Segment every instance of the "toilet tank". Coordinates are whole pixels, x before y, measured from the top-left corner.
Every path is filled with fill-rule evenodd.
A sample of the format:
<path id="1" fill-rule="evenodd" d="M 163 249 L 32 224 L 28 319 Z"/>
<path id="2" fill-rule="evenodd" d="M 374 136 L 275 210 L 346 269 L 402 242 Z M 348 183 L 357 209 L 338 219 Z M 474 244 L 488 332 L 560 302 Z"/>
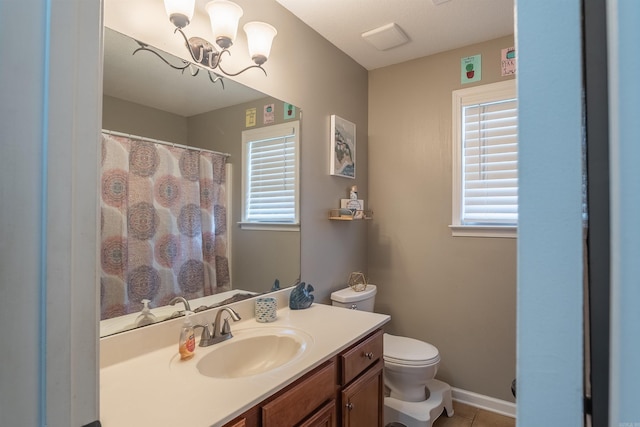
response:
<path id="1" fill-rule="evenodd" d="M 368 284 L 365 290 L 361 291 L 355 291 L 350 287 L 331 293 L 332 305 L 334 306 L 365 311 L 373 312 L 374 307 L 375 297 L 377 290 L 375 285 Z"/>

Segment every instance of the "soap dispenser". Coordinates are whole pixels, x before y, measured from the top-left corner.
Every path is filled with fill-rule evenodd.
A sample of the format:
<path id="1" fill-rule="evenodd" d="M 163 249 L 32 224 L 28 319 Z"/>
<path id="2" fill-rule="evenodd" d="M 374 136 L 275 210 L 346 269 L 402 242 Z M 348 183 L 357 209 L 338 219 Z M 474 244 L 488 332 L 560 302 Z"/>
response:
<path id="1" fill-rule="evenodd" d="M 140 315 L 136 319 L 134 324 L 138 327 L 143 326 L 155 323 L 157 320 L 155 315 L 150 311 L 149 306 L 150 300 L 146 299 L 141 300 L 144 305 Z"/>
<path id="2" fill-rule="evenodd" d="M 179 340 L 179 352 L 181 360 L 188 360 L 194 356 L 195 348 L 195 333 L 193 325 L 190 318 L 193 312 L 189 311 L 185 311 L 185 316 L 184 323 L 181 330 Z"/>

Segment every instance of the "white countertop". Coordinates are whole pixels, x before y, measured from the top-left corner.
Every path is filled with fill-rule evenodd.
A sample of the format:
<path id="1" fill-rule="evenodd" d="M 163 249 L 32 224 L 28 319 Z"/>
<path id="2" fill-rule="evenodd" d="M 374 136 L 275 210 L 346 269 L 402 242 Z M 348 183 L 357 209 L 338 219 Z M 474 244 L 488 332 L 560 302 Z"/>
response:
<path id="1" fill-rule="evenodd" d="M 197 347 L 194 359 L 180 363 L 180 369 L 170 363 L 177 358 L 178 335 L 175 336 L 175 343 L 104 367 L 100 371 L 100 421 L 104 427 L 184 426 L 192 427 L 221 426 L 286 386 L 321 364 L 326 359 L 332 357 L 389 321 L 389 316 L 313 303 L 310 308 L 302 310 L 292 310 L 285 308 L 278 310 L 278 320 L 270 323 L 258 323 L 252 318 L 231 324 L 232 332 L 250 328 L 286 327 L 304 331 L 312 337 L 313 341 L 299 357 L 287 364 L 262 374 L 238 378 L 212 378 L 201 375 L 195 367 L 199 360 L 210 352 L 216 345 L 205 348 Z M 192 364 L 194 369 L 183 369 Z"/>

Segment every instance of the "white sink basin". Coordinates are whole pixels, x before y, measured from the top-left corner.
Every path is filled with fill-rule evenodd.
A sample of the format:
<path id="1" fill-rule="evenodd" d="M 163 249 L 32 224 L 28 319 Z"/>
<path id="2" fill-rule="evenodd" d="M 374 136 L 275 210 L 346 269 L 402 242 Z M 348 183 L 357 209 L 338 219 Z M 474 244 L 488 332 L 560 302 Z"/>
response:
<path id="1" fill-rule="evenodd" d="M 290 328 L 278 328 L 267 327 L 233 331 L 234 337 L 222 343 L 211 345 L 209 352 L 197 362 L 197 369 L 202 375 L 217 378 L 232 378 L 243 377 L 261 374 L 280 367 L 291 362 L 301 356 L 313 340 L 309 335 L 301 331 Z M 199 347 L 200 352 L 205 350 Z"/>

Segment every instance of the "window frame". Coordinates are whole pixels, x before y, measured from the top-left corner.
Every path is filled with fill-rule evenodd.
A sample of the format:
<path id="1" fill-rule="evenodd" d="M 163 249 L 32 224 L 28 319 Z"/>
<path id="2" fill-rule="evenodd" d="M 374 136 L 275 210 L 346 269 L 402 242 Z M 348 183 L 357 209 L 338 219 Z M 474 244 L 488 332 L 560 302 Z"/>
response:
<path id="1" fill-rule="evenodd" d="M 300 167 L 300 127 L 299 120 L 259 128 L 244 130 L 242 133 L 242 173 L 241 196 L 241 220 L 239 223 L 241 229 L 250 230 L 263 230 L 296 231 L 300 231 L 300 175 L 299 171 Z M 248 166 L 249 144 L 256 141 L 282 137 L 292 134 L 293 131 L 295 152 L 294 158 L 295 163 L 294 168 L 294 217 L 293 221 L 267 221 L 247 220 L 247 189 L 250 178 L 249 176 L 250 170 Z"/>
<path id="2" fill-rule="evenodd" d="M 517 238 L 517 225 L 503 225 L 477 224 L 471 225 L 463 224 L 461 216 L 462 210 L 463 182 L 462 173 L 463 163 L 462 158 L 463 154 L 463 132 L 462 127 L 463 123 L 462 110 L 463 106 L 500 101 L 512 99 L 517 99 L 516 84 L 515 78 L 501 82 L 482 85 L 452 91 L 452 150 L 453 154 L 452 161 L 452 222 L 449 227 L 453 236 L 476 237 Z"/>

